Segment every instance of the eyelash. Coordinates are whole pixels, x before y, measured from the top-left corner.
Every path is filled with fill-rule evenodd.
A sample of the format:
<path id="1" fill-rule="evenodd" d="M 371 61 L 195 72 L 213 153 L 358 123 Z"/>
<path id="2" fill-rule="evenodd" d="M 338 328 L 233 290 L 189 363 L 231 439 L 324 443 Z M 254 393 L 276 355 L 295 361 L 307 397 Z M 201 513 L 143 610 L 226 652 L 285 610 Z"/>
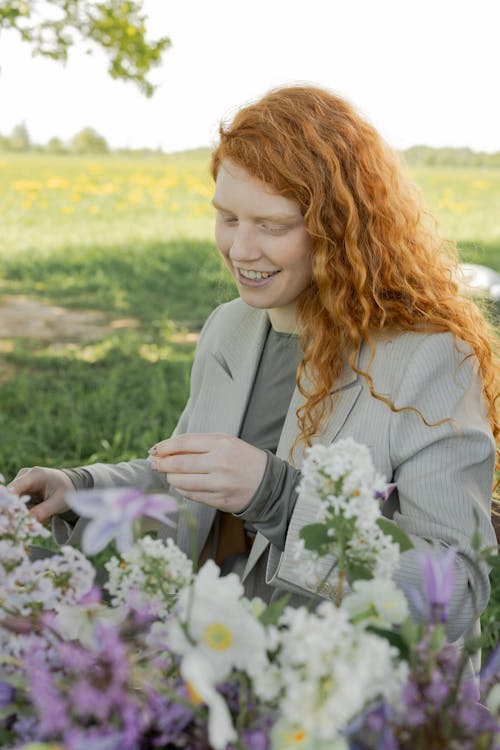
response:
<path id="1" fill-rule="evenodd" d="M 269 225 L 264 223 L 258 224 L 263 230 L 272 234 L 280 234 L 286 232 L 289 226 L 281 225 Z M 223 222 L 226 224 L 231 225 L 235 224 L 239 220 L 235 217 L 223 217 Z"/>

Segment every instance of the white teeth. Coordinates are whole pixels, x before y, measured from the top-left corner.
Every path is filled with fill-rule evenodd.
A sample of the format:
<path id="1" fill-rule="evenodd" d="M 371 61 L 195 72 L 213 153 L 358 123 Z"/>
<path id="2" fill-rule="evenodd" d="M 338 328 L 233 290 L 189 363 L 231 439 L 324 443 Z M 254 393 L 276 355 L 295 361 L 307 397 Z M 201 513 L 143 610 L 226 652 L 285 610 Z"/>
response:
<path id="1" fill-rule="evenodd" d="M 277 272 L 261 272 L 246 270 L 240 268 L 239 273 L 245 278 L 254 280 L 258 280 L 265 279 L 275 274 Z"/>

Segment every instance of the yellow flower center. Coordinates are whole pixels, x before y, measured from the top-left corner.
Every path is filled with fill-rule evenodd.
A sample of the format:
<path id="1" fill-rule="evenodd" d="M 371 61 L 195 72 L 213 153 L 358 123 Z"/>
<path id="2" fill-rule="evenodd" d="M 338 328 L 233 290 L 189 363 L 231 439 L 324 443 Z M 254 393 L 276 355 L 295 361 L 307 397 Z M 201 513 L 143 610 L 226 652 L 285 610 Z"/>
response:
<path id="1" fill-rule="evenodd" d="M 196 705 L 203 703 L 203 700 L 198 692 L 191 682 L 187 681 L 186 686 L 189 696 L 192 702 Z"/>
<path id="2" fill-rule="evenodd" d="M 217 651 L 223 651 L 227 649 L 232 645 L 233 639 L 232 633 L 228 627 L 220 623 L 212 623 L 205 628 L 204 635 L 204 643 L 211 649 Z"/>
<path id="3" fill-rule="evenodd" d="M 283 737 L 284 742 L 289 746 L 293 746 L 301 744 L 305 741 L 306 737 L 306 733 L 303 729 L 299 729 L 294 731 L 284 732 Z"/>

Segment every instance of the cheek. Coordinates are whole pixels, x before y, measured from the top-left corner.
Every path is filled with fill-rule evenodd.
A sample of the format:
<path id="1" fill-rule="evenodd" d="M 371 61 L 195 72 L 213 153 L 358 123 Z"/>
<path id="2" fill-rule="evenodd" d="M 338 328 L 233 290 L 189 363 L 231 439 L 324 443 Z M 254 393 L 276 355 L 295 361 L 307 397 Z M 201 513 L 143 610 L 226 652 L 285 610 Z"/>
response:
<path id="1" fill-rule="evenodd" d="M 216 226 L 215 231 L 215 242 L 218 249 L 222 256 L 227 259 L 230 249 L 230 242 L 228 241 L 227 234 L 224 230 Z"/>

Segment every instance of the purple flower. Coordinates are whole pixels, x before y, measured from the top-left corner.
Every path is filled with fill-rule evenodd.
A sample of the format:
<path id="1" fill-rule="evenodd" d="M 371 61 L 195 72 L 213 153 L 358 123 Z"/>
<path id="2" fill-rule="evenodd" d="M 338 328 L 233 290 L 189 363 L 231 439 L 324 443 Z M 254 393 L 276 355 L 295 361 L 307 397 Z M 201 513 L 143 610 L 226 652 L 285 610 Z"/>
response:
<path id="1" fill-rule="evenodd" d="M 499 641 L 489 656 L 480 673 L 481 685 L 482 690 L 489 687 L 492 684 L 495 677 L 500 678 L 500 641 Z"/>
<path id="2" fill-rule="evenodd" d="M 433 706 L 437 709 L 442 705 L 449 692 L 449 685 L 438 668 L 434 668 L 430 675 L 430 681 L 425 690 L 425 696 Z"/>
<path id="3" fill-rule="evenodd" d="M 439 622 L 443 623 L 448 620 L 450 603 L 452 598 L 455 576 L 455 568 L 456 550 L 453 546 L 443 550 L 417 550 L 417 558 L 422 572 L 424 597 L 414 586 L 405 586 L 404 590 L 411 604 L 422 619 L 432 623 Z"/>
<path id="4" fill-rule="evenodd" d="M 190 725 L 194 718 L 194 714 L 192 710 L 189 706 L 173 701 L 169 698 L 151 689 L 147 692 L 147 701 L 148 707 L 153 717 L 152 724 L 153 724 L 155 736 L 153 740 L 153 746 L 160 747 L 171 744 L 175 745 L 186 728 Z M 176 691 L 179 697 L 187 699 L 184 684 L 176 684 Z"/>
<path id="5" fill-rule="evenodd" d="M 174 522 L 168 517 L 169 513 L 177 512 L 178 507 L 177 502 L 171 497 L 165 494 L 148 495 L 139 490 L 131 488 L 115 488 L 113 489 L 94 489 L 68 493 L 66 499 L 71 508 L 81 516 L 92 519 L 85 529 L 82 538 L 82 546 L 85 553 L 91 555 L 98 554 L 114 537 L 120 552 L 125 552 L 130 549 L 133 543 L 133 523 L 142 516 L 147 516 L 169 526 L 175 526 Z"/>
<path id="6" fill-rule="evenodd" d="M 268 750 L 270 746 L 270 742 L 268 734 L 262 730 L 258 729 L 256 730 L 244 730 L 242 733 L 242 739 L 245 746 L 249 750 Z"/>
<path id="7" fill-rule="evenodd" d="M 31 699 L 40 717 L 38 728 L 38 735 L 39 739 L 56 737 L 69 728 L 69 711 L 65 701 L 58 691 L 54 683 L 54 678 L 46 661 L 42 643 L 34 644 L 25 658 L 25 666 L 29 681 Z"/>
<path id="8" fill-rule="evenodd" d="M 396 483 L 389 483 L 383 491 L 376 491 L 374 497 L 379 500 L 383 502 L 387 501 L 387 500 L 393 491 L 396 487 Z"/>
<path id="9" fill-rule="evenodd" d="M 97 729 L 93 728 L 85 729 L 79 729 L 73 728 L 64 734 L 65 745 L 72 750 L 123 750 L 124 746 L 123 737 L 123 733 L 107 728 Z"/>
<path id="10" fill-rule="evenodd" d="M 425 707 L 419 688 L 411 678 L 403 689 L 403 700 L 406 705 L 406 717 L 405 724 L 411 727 L 417 727 L 425 724 L 426 718 L 426 705 Z"/>
<path id="11" fill-rule="evenodd" d="M 0 679 L 0 708 L 4 708 L 8 707 L 11 703 L 13 699 L 14 695 L 14 689 L 12 685 Z"/>

